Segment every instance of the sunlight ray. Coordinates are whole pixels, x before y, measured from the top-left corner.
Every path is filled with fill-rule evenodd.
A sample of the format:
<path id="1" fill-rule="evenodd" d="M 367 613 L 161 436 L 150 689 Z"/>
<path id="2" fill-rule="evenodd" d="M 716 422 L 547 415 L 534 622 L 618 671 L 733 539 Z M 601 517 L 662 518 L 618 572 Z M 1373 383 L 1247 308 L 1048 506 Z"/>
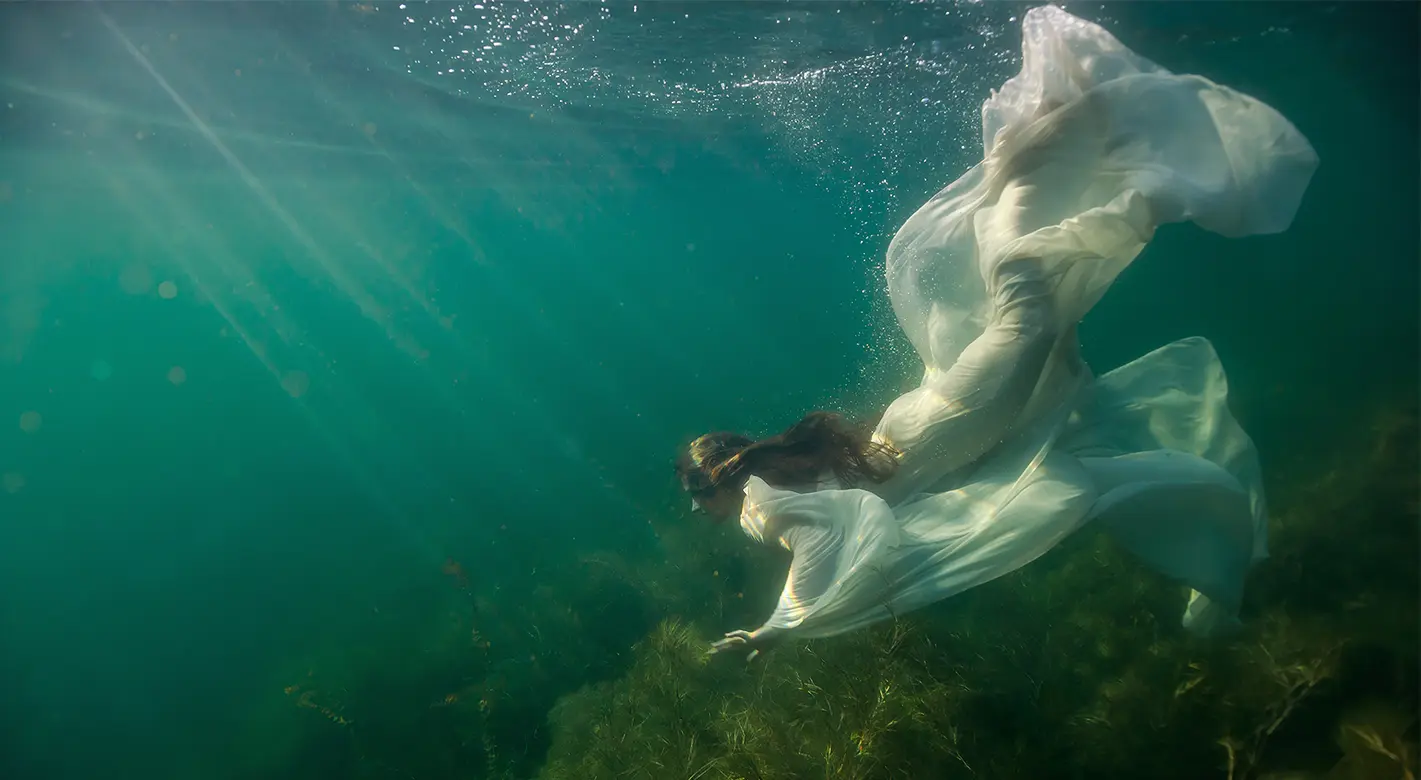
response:
<path id="1" fill-rule="evenodd" d="M 366 317 L 384 329 L 387 338 L 409 350 L 411 341 L 393 329 L 389 312 L 348 275 L 273 196 L 270 192 L 203 120 L 110 18 L 100 10 L 98 14 L 105 25 L 131 55 L 175 103 L 207 142 L 212 145 L 257 197 L 259 202 L 268 209 L 329 276 L 339 289 L 355 303 Z"/>

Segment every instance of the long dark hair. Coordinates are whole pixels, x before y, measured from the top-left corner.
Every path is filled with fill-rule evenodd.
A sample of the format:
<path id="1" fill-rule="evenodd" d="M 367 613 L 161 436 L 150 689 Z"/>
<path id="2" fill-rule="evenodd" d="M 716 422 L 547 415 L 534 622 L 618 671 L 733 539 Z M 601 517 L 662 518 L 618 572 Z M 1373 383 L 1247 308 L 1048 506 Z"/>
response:
<path id="1" fill-rule="evenodd" d="M 752 474 L 780 488 L 815 483 L 829 470 L 846 486 L 862 484 L 866 481 L 880 483 L 892 476 L 897 466 L 896 453 L 891 447 L 874 441 L 867 430 L 833 413 L 817 411 L 811 413 L 781 433 L 758 441 L 736 433 L 718 432 L 704 435 L 691 442 L 678 457 L 676 468 L 684 487 L 693 494 L 723 489 L 740 489 Z"/>

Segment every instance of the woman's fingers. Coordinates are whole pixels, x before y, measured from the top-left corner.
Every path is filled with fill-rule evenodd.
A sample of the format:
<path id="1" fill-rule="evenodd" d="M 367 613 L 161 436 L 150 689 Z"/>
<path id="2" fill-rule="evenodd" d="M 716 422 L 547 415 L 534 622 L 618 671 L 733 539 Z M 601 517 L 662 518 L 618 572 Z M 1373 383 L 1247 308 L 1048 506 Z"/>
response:
<path id="1" fill-rule="evenodd" d="M 711 644 L 710 651 L 713 654 L 725 651 L 734 647 L 744 646 L 750 644 L 754 638 L 751 632 L 744 630 L 735 630 L 725 634 L 723 639 L 717 641 Z"/>
<path id="2" fill-rule="evenodd" d="M 736 646 L 744 645 L 748 642 L 745 638 L 737 636 L 727 635 L 727 638 L 712 643 L 711 648 L 711 653 L 721 652 Z"/>

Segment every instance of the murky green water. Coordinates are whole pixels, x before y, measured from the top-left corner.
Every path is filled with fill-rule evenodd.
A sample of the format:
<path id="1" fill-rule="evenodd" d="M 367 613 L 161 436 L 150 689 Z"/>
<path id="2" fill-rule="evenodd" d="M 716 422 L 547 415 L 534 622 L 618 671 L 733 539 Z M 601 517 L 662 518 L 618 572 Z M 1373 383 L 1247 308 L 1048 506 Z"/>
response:
<path id="1" fill-rule="evenodd" d="M 919 370 L 884 300 L 880 260 L 892 231 L 928 197 L 980 157 L 979 103 L 1017 69 L 1020 4 L 762 3 L 145 3 L 6 4 L 0 22 L 0 630 L 0 775 L 8 777 L 531 777 L 556 739 L 546 716 L 556 700 L 592 682 L 628 679 L 633 645 L 669 616 L 718 632 L 761 618 L 777 591 L 740 539 L 691 526 L 669 466 L 677 444 L 722 426 L 769 433 L 817 406 L 871 415 Z M 1178 225 L 1165 230 L 1081 327 L 1085 353 L 1100 372 L 1183 335 L 1207 335 L 1229 368 L 1235 408 L 1279 482 L 1360 462 L 1378 410 L 1411 404 L 1417 392 L 1417 9 L 1410 4 L 1065 4 L 1172 71 L 1200 73 L 1266 100 L 1306 133 L 1323 160 L 1292 230 L 1281 236 L 1229 241 Z M 1353 558 L 1354 570 L 1406 585 L 1415 565 Z"/>

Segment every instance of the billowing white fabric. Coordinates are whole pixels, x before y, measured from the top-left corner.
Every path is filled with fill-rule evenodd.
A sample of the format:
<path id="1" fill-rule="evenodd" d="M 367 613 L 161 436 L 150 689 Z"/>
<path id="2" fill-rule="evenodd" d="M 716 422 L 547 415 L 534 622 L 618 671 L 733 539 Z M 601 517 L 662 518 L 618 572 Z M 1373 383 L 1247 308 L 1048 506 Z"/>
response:
<path id="1" fill-rule="evenodd" d="M 1091 515 L 1124 546 L 1160 572 L 1187 583 L 1194 591 L 1184 618 L 1185 627 L 1203 635 L 1234 626 L 1245 574 L 1251 565 L 1267 557 L 1267 514 L 1259 459 L 1252 441 L 1228 410 L 1228 381 L 1213 347 L 1201 337 L 1176 341 L 1106 375 L 1082 398 L 1058 439 L 1057 448 L 1078 458 L 1092 476 L 1098 498 Z"/>
<path id="2" fill-rule="evenodd" d="M 1048 5 L 1024 15 L 1023 69 L 983 104 L 984 160 L 925 204 L 899 230 L 888 249 L 888 287 L 896 315 L 926 365 L 922 384 L 890 405 L 874 435 L 901 451 L 899 474 L 871 492 L 822 484 L 806 490 L 780 490 L 752 477 L 740 523 L 750 537 L 790 548 L 795 556 L 779 606 L 765 625 L 815 637 L 842 633 L 950 596 L 1029 564 L 1087 521 L 1097 521 L 1144 561 L 1195 590 L 1184 624 L 1203 633 L 1233 621 L 1247 565 L 1266 554 L 1265 508 L 1254 445 L 1228 412 L 1225 374 L 1210 344 L 1199 338 L 1174 343 L 1095 380 L 1079 357 L 1074 327 L 1165 222 L 1190 221 L 1226 237 L 1274 233 L 1288 228 L 1318 161 L 1307 141 L 1285 118 L 1263 103 L 1197 76 L 1175 76 L 1131 52 L 1101 28 Z"/>

